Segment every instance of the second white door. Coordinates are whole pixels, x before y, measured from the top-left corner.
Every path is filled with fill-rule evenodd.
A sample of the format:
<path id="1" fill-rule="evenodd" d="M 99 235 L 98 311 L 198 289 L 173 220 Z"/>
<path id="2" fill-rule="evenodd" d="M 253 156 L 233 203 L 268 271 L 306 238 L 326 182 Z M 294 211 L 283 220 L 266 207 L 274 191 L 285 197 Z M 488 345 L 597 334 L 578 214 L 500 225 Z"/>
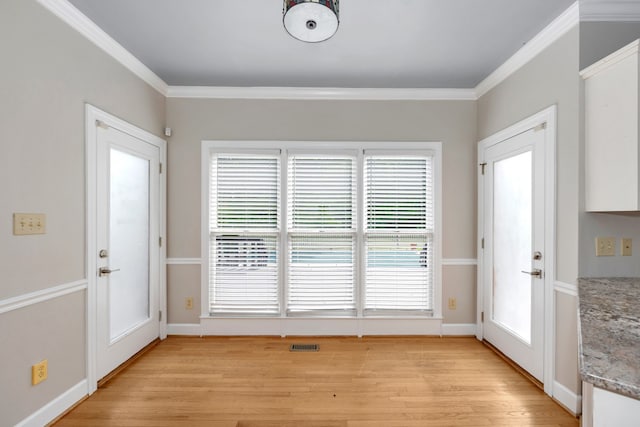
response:
<path id="1" fill-rule="evenodd" d="M 159 187 L 159 148 L 114 128 L 103 125 L 97 127 L 97 244 L 98 250 L 96 271 L 97 277 L 97 379 L 102 378 L 159 336 L 159 289 L 160 277 L 159 220 L 160 216 Z"/>
<path id="2" fill-rule="evenodd" d="M 480 147 L 480 155 L 483 166 L 481 203 L 484 241 L 482 273 L 484 320 L 482 337 L 543 383 L 544 339 L 545 252 L 545 126 L 539 126 L 493 144 Z"/>

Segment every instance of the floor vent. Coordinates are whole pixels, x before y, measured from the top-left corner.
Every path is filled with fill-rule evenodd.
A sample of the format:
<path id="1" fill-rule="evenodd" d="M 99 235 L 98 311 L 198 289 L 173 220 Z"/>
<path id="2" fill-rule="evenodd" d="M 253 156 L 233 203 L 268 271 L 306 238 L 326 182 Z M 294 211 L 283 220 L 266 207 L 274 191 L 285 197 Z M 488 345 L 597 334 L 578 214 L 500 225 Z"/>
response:
<path id="1" fill-rule="evenodd" d="M 294 352 L 315 352 L 319 351 L 319 345 L 317 344 L 291 344 L 289 348 L 289 351 Z"/>

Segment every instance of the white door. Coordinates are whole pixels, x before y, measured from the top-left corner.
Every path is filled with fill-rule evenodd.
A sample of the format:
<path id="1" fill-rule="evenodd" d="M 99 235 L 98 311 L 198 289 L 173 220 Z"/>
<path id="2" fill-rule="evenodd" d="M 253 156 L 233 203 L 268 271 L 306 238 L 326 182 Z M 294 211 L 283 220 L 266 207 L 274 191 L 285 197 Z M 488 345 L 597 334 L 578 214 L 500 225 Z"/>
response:
<path id="1" fill-rule="evenodd" d="M 543 383 L 545 295 L 545 208 L 545 126 L 538 126 L 498 142 L 481 145 L 479 155 L 484 171 L 482 176 L 481 213 L 483 220 L 481 234 L 484 238 L 481 272 L 483 285 L 483 338 L 493 345 Z"/>
<path id="2" fill-rule="evenodd" d="M 97 305 L 97 343 L 96 378 L 102 378 L 159 336 L 160 327 L 159 320 L 160 259 L 159 234 L 160 229 L 159 176 L 159 147 L 129 135 L 112 127 L 104 125 L 97 127 L 97 180 L 97 228 L 96 281 Z"/>

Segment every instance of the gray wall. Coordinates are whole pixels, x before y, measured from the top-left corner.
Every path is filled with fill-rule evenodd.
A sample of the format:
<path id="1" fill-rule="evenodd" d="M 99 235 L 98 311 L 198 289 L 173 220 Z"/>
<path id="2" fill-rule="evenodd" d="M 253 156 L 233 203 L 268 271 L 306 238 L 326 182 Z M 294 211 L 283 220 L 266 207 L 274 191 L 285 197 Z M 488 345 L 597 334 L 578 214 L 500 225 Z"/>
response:
<path id="1" fill-rule="evenodd" d="M 611 214 L 582 212 L 580 216 L 580 277 L 640 277 L 640 215 L 636 213 Z M 595 257 L 595 237 L 616 237 L 616 256 Z M 621 238 L 633 238 L 633 256 L 620 256 Z"/>
<path id="2" fill-rule="evenodd" d="M 640 276 L 640 214 L 636 213 L 617 214 L 584 212 L 584 205 L 582 203 L 580 217 L 580 240 L 579 275 L 583 277 L 604 277 L 619 276 L 636 277 Z M 589 66 L 640 37 L 640 22 L 585 22 L 580 25 L 580 61 L 581 69 Z M 617 237 L 617 254 L 613 257 L 595 257 L 595 237 Z M 620 240 L 622 238 L 632 238 L 635 245 L 632 257 L 620 257 Z M 580 119 L 584 120 L 584 111 Z"/>
<path id="3" fill-rule="evenodd" d="M 84 103 L 88 102 L 158 135 L 164 126 L 165 100 L 162 96 L 33 0 L 1 0 L 0 5 L 0 51 L 3 57 L 0 72 L 0 125 L 2 131 L 0 165 L 0 300 L 85 279 L 85 196 Z M 14 425 L 85 378 L 86 353 L 86 308 L 84 291 L 68 295 L 0 315 L 0 425 Z M 37 212 L 47 214 L 47 234 L 35 236 L 12 236 L 12 216 L 13 212 Z M 49 360 L 49 378 L 38 386 L 31 386 L 31 365 L 43 359 Z"/>
<path id="4" fill-rule="evenodd" d="M 580 24 L 580 69 L 583 69 L 603 58 L 620 48 L 632 42 L 640 37 L 640 22 L 584 22 Z"/>
<path id="5" fill-rule="evenodd" d="M 552 105 L 557 105 L 557 208 L 556 279 L 563 282 L 574 284 L 578 276 L 579 230 L 578 226 L 580 177 L 579 115 L 580 93 L 580 79 L 578 75 L 579 59 L 579 28 L 576 26 L 535 58 L 478 100 L 478 138 L 483 139 Z M 577 363 L 577 332 L 575 318 L 575 297 L 556 294 L 556 380 L 574 392 L 579 394 L 580 387 Z"/>
<path id="6" fill-rule="evenodd" d="M 277 100 L 214 100 L 169 98 L 167 102 L 167 124 L 174 132 L 168 144 L 168 258 L 200 258 L 200 160 L 202 140 L 290 140 L 315 141 L 323 140 L 384 141 L 443 141 L 443 258 L 475 258 L 476 214 L 475 186 L 476 160 L 476 103 L 472 101 L 309 101 Z M 200 297 L 200 271 L 196 265 L 170 265 L 168 269 L 169 323 L 198 323 L 199 310 L 184 310 L 185 297 L 194 297 L 198 308 Z M 458 309 L 450 312 L 443 303 L 446 323 L 475 323 L 475 266 L 447 266 L 443 273 L 443 293 L 445 297 L 454 296 L 458 299 Z"/>

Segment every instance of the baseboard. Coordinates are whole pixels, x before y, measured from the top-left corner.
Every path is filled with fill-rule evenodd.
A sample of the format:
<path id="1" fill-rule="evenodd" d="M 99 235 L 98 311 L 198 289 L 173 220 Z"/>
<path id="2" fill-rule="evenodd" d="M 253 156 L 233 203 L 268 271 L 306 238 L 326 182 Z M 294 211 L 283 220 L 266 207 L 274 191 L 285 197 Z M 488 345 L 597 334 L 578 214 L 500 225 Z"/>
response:
<path id="1" fill-rule="evenodd" d="M 469 323 L 471 324 L 442 324 L 441 327 L 443 336 L 474 336 L 476 333 L 476 324 Z M 167 335 L 202 336 L 203 334 L 203 327 L 199 324 L 167 324 Z M 411 331 L 412 333 L 421 334 L 425 333 L 425 331 Z M 394 336 L 403 333 L 400 331 L 393 331 Z M 437 334 L 433 330 L 428 330 L 429 335 Z M 239 334 L 242 332 L 234 329 L 233 334 Z M 279 330 L 271 333 L 276 335 L 282 332 Z M 321 334 L 321 331 L 313 330 L 314 334 Z M 260 334 L 260 331 L 254 331 L 254 334 Z M 375 331 L 366 331 L 370 334 Z M 378 334 L 382 334 L 382 332 L 377 330 Z M 295 331 L 299 335 L 301 331 Z"/>
<path id="2" fill-rule="evenodd" d="M 442 325 L 442 336 L 474 336 L 476 333 L 476 323 L 447 323 Z M 169 323 L 167 326 L 167 335 L 188 335 L 199 336 L 203 335 L 203 329 L 201 325 L 197 323 Z M 402 334 L 400 331 L 393 331 L 395 335 Z M 271 333 L 278 335 L 281 331 Z M 241 333 L 234 329 L 234 333 Z M 260 334 L 257 330 L 254 334 Z M 433 335 L 433 331 L 430 331 L 430 335 Z M 301 331 L 297 331 L 298 335 Z M 266 334 L 263 330 L 262 332 Z M 372 331 L 367 331 L 371 333 Z M 411 332 L 416 333 L 416 331 Z"/>
<path id="3" fill-rule="evenodd" d="M 556 381 L 554 381 L 553 386 L 553 398 L 570 412 L 574 415 L 580 415 L 582 411 L 582 396 L 576 394 L 563 385 Z"/>
<path id="4" fill-rule="evenodd" d="M 167 324 L 167 335 L 177 335 L 198 336 L 202 336 L 202 329 L 200 324 Z"/>
<path id="5" fill-rule="evenodd" d="M 84 379 L 32 414 L 17 424 L 16 427 L 41 427 L 55 419 L 87 395 L 88 386 L 86 378 Z"/>
<path id="6" fill-rule="evenodd" d="M 442 324 L 442 336 L 475 336 L 477 327 L 473 322 L 469 324 Z"/>

